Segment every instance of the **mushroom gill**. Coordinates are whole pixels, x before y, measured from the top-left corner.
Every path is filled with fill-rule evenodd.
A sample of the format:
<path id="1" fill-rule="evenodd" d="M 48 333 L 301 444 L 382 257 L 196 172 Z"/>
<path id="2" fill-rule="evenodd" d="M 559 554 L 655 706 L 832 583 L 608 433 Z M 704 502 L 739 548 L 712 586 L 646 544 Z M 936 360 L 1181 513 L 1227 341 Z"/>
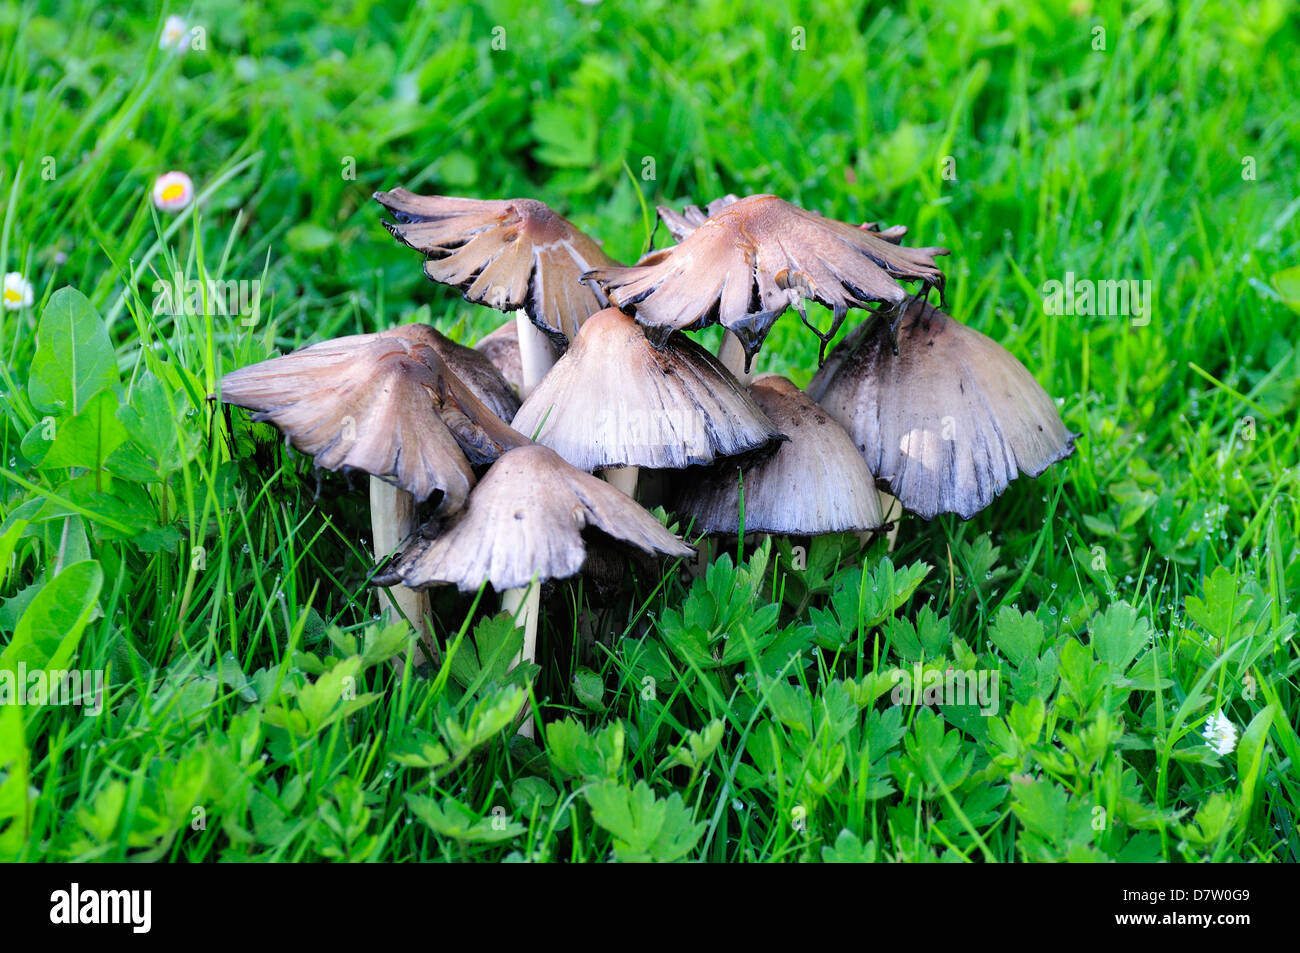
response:
<path id="1" fill-rule="evenodd" d="M 858 327 L 837 346 L 809 386 L 808 393 L 847 430 L 875 477 L 885 482 L 906 509 L 928 519 L 940 513 L 956 513 L 965 520 L 990 504 L 1022 472 L 1033 478 L 1073 453 L 1076 436 L 1066 429 L 1053 401 L 1030 372 L 1005 348 L 926 303 L 913 301 L 897 329 L 897 347 L 888 325 L 879 319 Z"/>
<path id="2" fill-rule="evenodd" d="M 460 289 L 466 300 L 507 312 L 522 309 L 561 351 L 587 317 L 609 304 L 603 292 L 583 277 L 588 270 L 617 266 L 596 242 L 540 201 L 530 199 L 480 200 L 442 196 L 421 196 L 399 188 L 373 195 L 397 220 L 384 225 L 398 240 L 428 256 L 423 270 L 431 280 Z"/>
<path id="3" fill-rule="evenodd" d="M 646 255 L 634 267 L 608 266 L 595 269 L 587 275 L 604 288 L 613 305 L 633 313 L 659 347 L 673 331 L 698 329 L 718 322 L 737 336 L 751 361 L 777 317 L 792 305 L 799 309 L 804 321 L 825 344 L 836 334 L 849 308 L 864 308 L 877 301 L 897 307 L 909 296 L 898 282 L 914 280 L 943 291 L 944 276 L 933 260 L 948 250 L 934 247 L 914 248 L 895 244 L 897 232 L 883 233 L 822 217 L 771 195 L 755 195 L 725 204 L 686 235 L 679 245 Z M 812 326 L 802 308 L 807 298 L 833 309 L 832 325 L 826 333 Z M 669 227 L 681 228 L 697 216 L 689 215 Z"/>

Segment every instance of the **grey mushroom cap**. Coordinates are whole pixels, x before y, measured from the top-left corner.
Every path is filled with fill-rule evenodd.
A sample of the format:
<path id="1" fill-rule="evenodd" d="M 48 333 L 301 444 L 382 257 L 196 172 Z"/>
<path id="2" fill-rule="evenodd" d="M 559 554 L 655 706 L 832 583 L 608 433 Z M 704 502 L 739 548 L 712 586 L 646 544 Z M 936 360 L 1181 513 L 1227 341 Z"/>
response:
<path id="1" fill-rule="evenodd" d="M 432 281 L 458 288 L 467 300 L 508 312 L 520 309 L 562 349 L 586 318 L 609 304 L 604 292 L 582 277 L 592 269 L 618 265 L 593 240 L 540 201 L 530 199 L 480 200 L 443 196 L 421 196 L 400 188 L 373 195 L 397 220 L 384 226 L 400 241 L 426 255 L 425 272 Z"/>
<path id="2" fill-rule="evenodd" d="M 477 591 L 485 582 L 498 592 L 528 585 L 531 581 L 569 578 L 581 570 L 588 554 L 584 532 L 595 532 L 644 553 L 683 558 L 695 552 L 629 497 L 603 481 L 573 467 L 548 448 L 532 445 L 507 452 L 493 465 L 470 496 L 467 507 L 453 517 L 430 538 L 418 532 L 406 542 L 375 577 L 377 584 L 422 588 L 442 584 L 456 585 L 463 592 Z"/>
<path id="3" fill-rule="evenodd" d="M 557 451 L 563 458 L 583 470 L 632 466 L 660 469 L 679 469 L 765 448 L 783 436 L 730 373 L 712 354 L 681 334 L 657 350 L 631 316 L 610 308 L 588 319 L 568 349 L 525 402 L 512 422 L 516 430 Z"/>
<path id="4" fill-rule="evenodd" d="M 989 505 L 1021 473 L 1034 477 L 1073 453 L 1077 435 L 1067 430 L 1051 398 L 1033 376 L 1013 355 L 989 338 L 922 301 L 914 301 L 897 328 L 897 354 L 886 321 L 876 319 L 855 329 L 832 353 L 807 390 L 847 430 L 869 467 L 906 509 L 929 520 L 939 513 L 954 513 L 966 520 Z"/>
<path id="5" fill-rule="evenodd" d="M 517 322 L 513 319 L 504 323 L 476 343 L 475 350 L 485 356 L 494 366 L 517 395 L 523 390 L 523 375 Z M 538 345 L 548 350 L 550 357 L 549 364 L 553 365 L 559 354 L 546 337 L 538 340 Z"/>
<path id="6" fill-rule="evenodd" d="M 836 421 L 789 380 L 776 374 L 760 375 L 750 387 L 750 395 L 789 439 L 769 457 L 747 466 L 737 466 L 725 461 L 702 472 L 683 492 L 673 509 L 685 518 L 693 518 L 693 529 L 699 532 L 737 534 L 740 527 L 740 491 L 743 482 L 744 531 L 796 535 L 808 535 L 876 529 L 885 523 L 874 479 L 850 437 Z"/>
<path id="7" fill-rule="evenodd" d="M 679 213 L 665 206 L 658 206 L 656 211 L 675 241 L 679 243 L 706 221 L 710 217 L 716 214 L 724 208 L 740 200 L 735 194 L 728 194 L 710 202 L 704 210 L 695 205 L 688 205 Z"/>
<path id="8" fill-rule="evenodd" d="M 917 281 L 942 291 L 945 277 L 933 260 L 947 249 L 903 247 L 886 235 L 820 216 L 770 195 L 755 195 L 723 205 L 677 245 L 643 257 L 634 267 L 600 267 L 587 275 L 602 286 L 614 306 L 631 311 L 660 347 L 673 330 L 692 330 L 717 322 L 735 334 L 751 360 L 778 316 L 793 304 L 803 315 L 803 300 L 815 300 L 833 310 L 832 327 L 824 333 L 803 319 L 825 345 L 836 333 L 849 308 L 864 308 L 875 301 L 898 307 L 908 296 L 899 281 Z"/>
<path id="9" fill-rule="evenodd" d="M 427 344 L 436 351 L 454 375 L 468 387 L 481 402 L 503 421 L 508 423 L 519 408 L 520 402 L 516 391 L 486 354 L 451 340 L 429 325 L 414 324 L 385 333 L 402 335 Z"/>
<path id="10" fill-rule="evenodd" d="M 507 449 L 527 442 L 490 411 L 449 369 L 421 332 L 410 327 L 374 334 L 363 334 L 329 340 L 226 374 L 220 383 L 221 400 L 254 411 L 253 420 L 274 423 L 297 450 L 311 456 L 321 469 L 365 472 L 410 492 L 420 502 L 440 492 L 439 508 L 446 512 L 462 506 L 475 480 L 471 465 L 491 462 Z"/>
<path id="11" fill-rule="evenodd" d="M 665 206 L 657 206 L 657 213 L 676 242 L 681 242 L 709 218 L 715 216 L 723 209 L 739 201 L 739 197 L 733 194 L 727 194 L 709 203 L 704 210 L 695 205 L 688 205 L 679 213 Z M 907 231 L 907 227 L 900 225 L 891 226 L 882 230 L 877 222 L 866 222 L 858 227 L 894 244 L 900 244 Z"/>

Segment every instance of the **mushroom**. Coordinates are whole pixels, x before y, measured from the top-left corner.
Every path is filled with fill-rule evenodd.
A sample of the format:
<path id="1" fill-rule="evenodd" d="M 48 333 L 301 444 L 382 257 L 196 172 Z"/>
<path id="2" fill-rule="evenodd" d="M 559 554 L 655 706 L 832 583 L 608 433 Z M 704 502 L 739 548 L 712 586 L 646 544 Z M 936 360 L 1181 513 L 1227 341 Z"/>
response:
<path id="1" fill-rule="evenodd" d="M 521 397 L 525 397 L 550 366 L 539 338 L 544 336 L 561 351 L 587 317 L 609 304 L 603 293 L 583 278 L 587 271 L 618 265 L 594 241 L 540 201 L 530 199 L 484 200 L 438 196 L 421 196 L 400 188 L 373 195 L 397 220 L 384 226 L 400 241 L 428 256 L 423 270 L 431 280 L 460 289 L 468 301 L 485 304 L 502 311 L 522 311 L 532 323 L 519 319 L 519 342 L 522 364 Z"/>
<path id="2" fill-rule="evenodd" d="M 947 249 L 905 247 L 875 231 L 825 218 L 770 195 L 755 195 L 723 205 L 675 246 L 646 255 L 633 267 L 603 266 L 586 274 L 604 288 L 613 305 L 631 311 L 659 347 L 674 330 L 694 330 L 716 322 L 735 334 L 744 350 L 746 370 L 778 315 L 793 304 L 825 347 L 839 329 L 849 307 L 865 308 L 874 301 L 897 307 L 908 297 L 898 281 L 917 280 L 942 292 L 944 276 L 933 261 Z M 803 309 L 804 298 L 815 300 L 833 309 L 833 322 L 827 333 L 814 328 Z"/>
<path id="3" fill-rule="evenodd" d="M 523 372 L 519 341 L 518 324 L 514 319 L 504 323 L 476 343 L 475 350 L 487 357 L 517 394 L 521 394 L 523 389 Z M 558 358 L 558 354 L 548 339 L 543 336 L 537 340 L 544 361 L 549 368 Z"/>
<path id="4" fill-rule="evenodd" d="M 680 214 L 660 205 L 657 210 L 661 219 L 677 242 L 683 241 L 709 218 L 739 201 L 737 196 L 729 194 L 710 203 L 703 212 L 698 206 L 687 206 Z M 719 360 L 747 387 L 753 380 L 752 362 L 741 341 L 731 330 L 725 330 L 723 340 L 718 352 Z M 879 490 L 880 506 L 890 527 L 887 532 L 891 552 L 898 533 L 897 517 L 902 514 L 897 499 Z M 857 228 L 881 240 L 898 245 L 906 234 L 907 227 L 900 225 L 883 228 L 876 222 L 864 222 Z"/>
<path id="5" fill-rule="evenodd" d="M 873 476 L 846 431 L 802 391 L 784 377 L 773 374 L 759 375 L 748 391 L 760 408 L 789 438 L 772 455 L 749 464 L 727 460 L 709 469 L 687 486 L 673 509 L 684 517 L 694 518 L 694 530 L 710 533 L 740 534 L 740 494 L 743 487 L 745 532 L 811 536 L 839 532 L 873 530 L 885 523 Z"/>
<path id="6" fill-rule="evenodd" d="M 221 400 L 254 411 L 253 420 L 272 422 L 296 449 L 313 457 L 316 466 L 326 470 L 361 471 L 370 474 L 371 517 L 376 555 L 385 555 L 412 530 L 416 504 L 434 498 L 439 512 L 452 512 L 463 506 L 475 481 L 472 465 L 489 463 L 507 449 L 527 442 L 497 417 L 449 368 L 430 342 L 433 329 L 414 325 L 375 334 L 362 334 L 330 340 L 229 373 L 221 381 Z M 427 648 L 432 645 L 424 622 L 427 601 L 398 589 L 390 602 L 415 626 Z"/>
<path id="7" fill-rule="evenodd" d="M 939 513 L 955 513 L 966 520 L 991 503 L 1021 472 L 1034 477 L 1073 453 L 1076 435 L 1066 429 L 1052 400 L 1026 368 L 1004 348 L 921 300 L 911 303 L 894 336 L 885 322 L 872 321 L 857 328 L 834 350 L 807 390 L 849 433 L 876 478 L 887 483 L 904 508 L 929 520 Z"/>
<path id="8" fill-rule="evenodd" d="M 735 194 L 727 194 L 708 204 L 704 210 L 694 205 L 686 206 L 680 214 L 665 206 L 658 206 L 656 211 L 676 242 L 680 243 L 708 219 L 726 207 L 740 200 Z"/>
<path id="9" fill-rule="evenodd" d="M 781 438 L 781 433 L 714 356 L 682 334 L 671 336 L 660 350 L 653 346 L 635 319 L 612 307 L 589 318 L 549 374 L 523 404 L 513 422 L 514 428 L 552 449 L 570 463 L 586 471 L 601 470 L 626 493 L 633 494 L 639 468 L 676 469 L 713 462 L 716 458 L 755 451 Z"/>
<path id="10" fill-rule="evenodd" d="M 704 211 L 694 205 L 686 206 L 680 214 L 664 206 L 657 206 L 657 213 L 676 242 L 680 243 L 708 219 L 739 200 L 735 194 L 729 194 L 710 202 Z M 753 380 L 752 363 L 747 356 L 740 339 L 730 330 L 725 330 L 723 341 L 718 352 L 719 360 L 747 387 Z M 908 230 L 905 226 L 897 225 L 883 229 L 875 222 L 865 222 L 857 228 L 871 233 L 876 237 L 898 245 Z"/>
<path id="11" fill-rule="evenodd" d="M 441 526 L 425 527 L 396 552 L 375 579 L 379 585 L 399 584 L 418 589 L 441 584 L 455 585 L 463 592 L 477 592 L 485 583 L 503 595 L 503 606 L 525 630 L 523 658 L 535 659 L 539 585 L 545 581 L 571 577 L 580 571 L 588 554 L 584 534 L 596 533 L 644 553 L 684 558 L 694 551 L 621 491 L 571 465 L 546 446 L 530 445 L 507 451 L 491 467 L 470 496 L 467 506 Z M 531 735 L 529 724 L 523 733 Z"/>
<path id="12" fill-rule="evenodd" d="M 520 405 L 517 390 L 484 352 L 453 341 L 429 325 L 413 324 L 388 333 L 400 334 L 426 343 L 436 351 L 453 374 L 462 382 L 503 422 L 510 422 Z"/>

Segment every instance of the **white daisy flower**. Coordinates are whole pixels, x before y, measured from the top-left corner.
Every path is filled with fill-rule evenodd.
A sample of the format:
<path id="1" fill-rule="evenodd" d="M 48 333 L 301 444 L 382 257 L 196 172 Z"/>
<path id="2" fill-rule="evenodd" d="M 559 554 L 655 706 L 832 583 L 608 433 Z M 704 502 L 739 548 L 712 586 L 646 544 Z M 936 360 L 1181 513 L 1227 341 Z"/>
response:
<path id="1" fill-rule="evenodd" d="M 152 190 L 152 199 L 157 208 L 164 211 L 181 211 L 192 202 L 194 194 L 193 182 L 187 174 L 177 171 L 170 171 L 157 178 Z"/>
<path id="2" fill-rule="evenodd" d="M 34 292 L 31 283 L 24 279 L 23 275 L 17 272 L 5 273 L 3 281 L 3 305 L 6 310 L 16 310 L 32 306 L 34 299 Z"/>
<path id="3" fill-rule="evenodd" d="M 179 16 L 171 15 L 166 20 L 159 38 L 159 48 L 164 50 L 173 49 L 179 52 L 184 52 L 188 46 L 189 28 L 185 21 Z"/>
<path id="4" fill-rule="evenodd" d="M 1222 708 L 1206 721 L 1203 734 L 1208 744 L 1221 756 L 1225 756 L 1231 753 L 1236 747 L 1238 736 L 1237 728 L 1223 713 Z"/>

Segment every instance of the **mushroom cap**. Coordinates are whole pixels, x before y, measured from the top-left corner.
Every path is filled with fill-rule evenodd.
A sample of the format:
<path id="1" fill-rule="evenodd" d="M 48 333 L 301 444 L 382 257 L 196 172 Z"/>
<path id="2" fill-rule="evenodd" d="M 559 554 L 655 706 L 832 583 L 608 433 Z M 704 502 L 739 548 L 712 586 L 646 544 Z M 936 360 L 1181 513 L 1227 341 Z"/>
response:
<path id="1" fill-rule="evenodd" d="M 673 510 L 694 520 L 693 529 L 700 532 L 733 534 L 739 531 L 740 484 L 743 479 L 745 532 L 809 535 L 875 529 L 885 523 L 874 478 L 847 432 L 803 392 L 783 376 L 769 374 L 758 376 L 748 390 L 758 405 L 789 438 L 770 457 L 745 467 L 726 461 L 707 470 L 683 492 Z"/>
<path id="2" fill-rule="evenodd" d="M 383 332 L 382 335 L 401 336 L 419 343 L 425 343 L 439 355 L 450 370 L 469 390 L 501 420 L 508 423 L 517 411 L 520 404 L 517 394 L 501 372 L 484 353 L 453 341 L 429 325 L 412 324 Z"/>
<path id="3" fill-rule="evenodd" d="M 476 343 L 475 350 L 486 356 L 517 394 L 523 389 L 523 375 L 517 323 L 513 319 L 507 321 Z M 547 339 L 539 339 L 538 343 L 551 349 L 551 365 L 557 357 L 553 347 Z"/>
<path id="4" fill-rule="evenodd" d="M 604 287 L 612 304 L 631 311 L 659 346 L 672 331 L 698 329 L 716 321 L 737 335 L 749 359 L 756 353 L 775 319 L 791 304 L 802 310 L 805 297 L 831 307 L 835 316 L 829 333 L 812 328 L 825 343 L 836 333 L 849 307 L 866 307 L 871 301 L 900 305 L 908 296 L 898 281 L 917 280 L 942 290 L 944 277 L 933 260 L 947 249 L 904 247 L 877 232 L 819 216 L 771 195 L 755 195 L 722 206 L 676 246 L 646 255 L 633 267 L 601 267 L 588 274 Z"/>
<path id="5" fill-rule="evenodd" d="M 393 331 L 332 339 L 227 374 L 221 381 L 221 400 L 255 411 L 253 420 L 271 422 L 285 434 L 296 449 L 313 457 L 316 466 L 329 470 L 361 470 L 408 491 L 420 502 L 441 491 L 440 510 L 455 510 L 463 504 L 474 481 L 471 463 L 486 463 L 525 440 L 499 419 L 451 372 L 437 352 L 407 327 Z"/>
<path id="6" fill-rule="evenodd" d="M 462 290 L 465 299 L 507 312 L 522 308 L 561 350 L 586 318 L 609 303 L 600 289 L 582 278 L 590 270 L 618 265 L 594 241 L 540 201 L 528 199 L 482 200 L 441 196 L 421 196 L 400 188 L 373 195 L 398 221 L 384 225 L 400 241 L 428 256 L 424 269 L 430 280 Z"/>
<path id="7" fill-rule="evenodd" d="M 722 209 L 739 201 L 739 197 L 730 193 L 709 203 L 704 210 L 695 205 L 687 205 L 680 214 L 665 206 L 658 206 L 656 211 L 676 242 L 680 242 L 712 216 L 716 215 Z"/>
<path id="8" fill-rule="evenodd" d="M 528 585 L 535 577 L 540 581 L 567 578 L 580 571 L 588 553 L 583 531 L 595 531 L 642 552 L 682 558 L 694 552 L 625 494 L 605 482 L 575 468 L 544 446 L 530 445 L 504 453 L 471 494 L 466 508 L 451 518 L 434 538 L 415 533 L 394 555 L 374 580 L 381 585 L 401 584 L 413 588 L 452 583 L 465 592 L 477 591 L 486 581 L 497 592 Z"/>
<path id="9" fill-rule="evenodd" d="M 714 356 L 682 334 L 675 337 L 661 350 L 654 348 L 633 318 L 615 309 L 605 309 L 588 319 L 567 351 L 524 402 L 512 424 L 520 432 L 555 450 L 566 460 L 583 470 L 628 466 L 668 469 L 711 463 L 715 458 L 750 452 L 768 445 L 782 436 L 736 380 Z"/>
<path id="10" fill-rule="evenodd" d="M 992 340 L 921 301 L 912 303 L 897 330 L 897 354 L 886 321 L 876 320 L 856 328 L 832 353 L 807 390 L 848 432 L 871 470 L 909 510 L 929 520 L 939 513 L 956 513 L 966 520 L 990 504 L 1022 472 L 1033 477 L 1073 453 L 1076 435 L 1066 429 L 1050 396 L 1014 356 Z"/>
<path id="11" fill-rule="evenodd" d="M 739 197 L 733 194 L 727 194 L 709 203 L 703 211 L 696 205 L 688 205 L 679 213 L 665 206 L 657 206 L 657 213 L 676 242 L 681 242 L 709 218 L 715 215 L 724 208 L 739 201 Z M 897 225 L 882 229 L 877 222 L 865 222 L 858 228 L 874 233 L 877 237 L 898 245 L 908 230 L 905 226 Z"/>

